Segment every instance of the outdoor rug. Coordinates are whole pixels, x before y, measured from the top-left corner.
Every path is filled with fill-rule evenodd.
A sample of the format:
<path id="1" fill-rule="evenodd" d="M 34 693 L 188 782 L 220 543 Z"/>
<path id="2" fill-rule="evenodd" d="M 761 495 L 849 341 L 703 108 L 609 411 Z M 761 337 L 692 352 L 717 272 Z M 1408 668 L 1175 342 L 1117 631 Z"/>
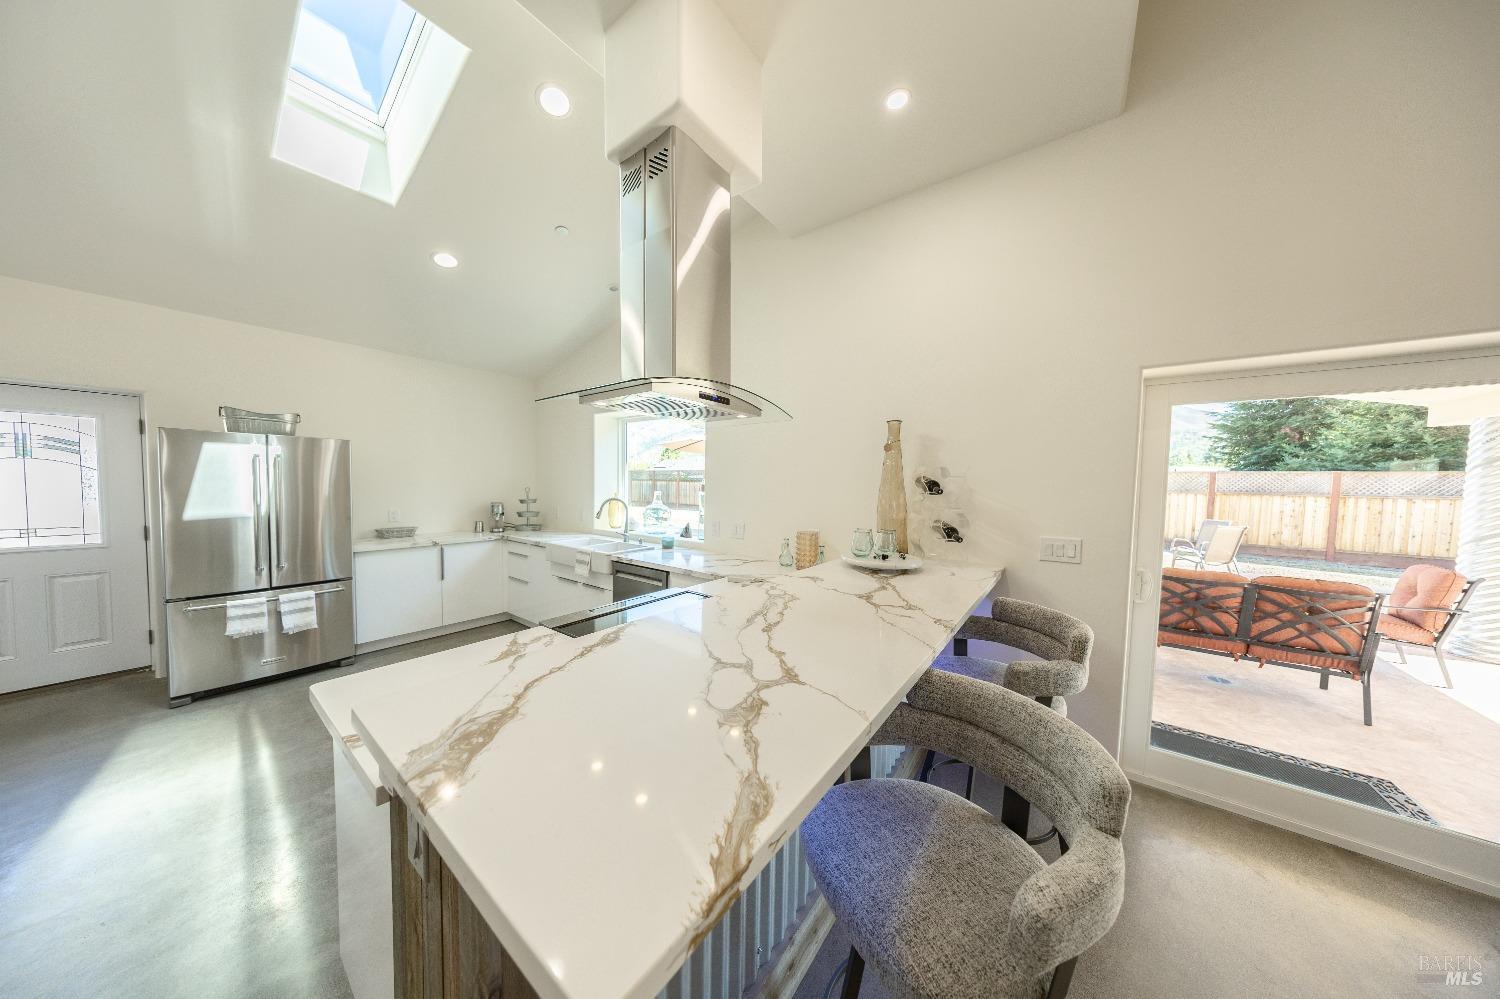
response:
<path id="1" fill-rule="evenodd" d="M 1153 722 L 1151 743 L 1153 747 L 1213 763 L 1435 825 L 1436 821 L 1410 796 L 1390 780 L 1348 770 L 1164 723 Z"/>

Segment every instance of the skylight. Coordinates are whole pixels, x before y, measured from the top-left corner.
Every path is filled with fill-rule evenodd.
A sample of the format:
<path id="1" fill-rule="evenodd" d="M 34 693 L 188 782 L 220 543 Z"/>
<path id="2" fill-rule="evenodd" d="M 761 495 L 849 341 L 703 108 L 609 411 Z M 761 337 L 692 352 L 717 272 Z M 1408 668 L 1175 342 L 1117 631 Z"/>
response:
<path id="1" fill-rule="evenodd" d="M 390 204 L 395 204 L 417 165 L 466 60 L 470 50 L 400 0 L 301 0 L 293 27 L 292 52 L 272 153 L 272 157 Z"/>
<path id="2" fill-rule="evenodd" d="M 400 0 L 302 0 L 293 43 L 291 81 L 382 127 L 427 21 Z"/>

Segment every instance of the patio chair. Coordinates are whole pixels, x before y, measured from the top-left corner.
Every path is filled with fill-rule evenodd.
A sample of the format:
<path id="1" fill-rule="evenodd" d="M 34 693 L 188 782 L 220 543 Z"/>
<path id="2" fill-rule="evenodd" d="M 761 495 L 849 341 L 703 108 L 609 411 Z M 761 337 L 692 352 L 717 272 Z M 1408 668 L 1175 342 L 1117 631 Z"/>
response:
<path id="1" fill-rule="evenodd" d="M 1175 537 L 1171 539 L 1168 550 L 1172 558 L 1172 566 L 1176 567 L 1180 558 L 1187 558 L 1195 562 L 1203 556 L 1214 533 L 1221 527 L 1231 526 L 1232 520 L 1205 519 L 1201 523 L 1194 539 Z"/>
<path id="2" fill-rule="evenodd" d="M 1435 564 L 1417 564 L 1407 568 L 1398 580 L 1378 625 L 1381 636 L 1392 643 L 1401 662 L 1408 663 L 1403 647 L 1407 645 L 1432 649 L 1446 686 L 1450 690 L 1454 686 L 1447 666 L 1443 647 L 1478 586 L 1485 581 L 1481 578 L 1469 580 L 1455 571 Z"/>
<path id="3" fill-rule="evenodd" d="M 1206 569 L 1210 566 L 1223 566 L 1233 573 L 1239 573 L 1237 557 L 1248 529 L 1245 525 L 1230 525 L 1217 527 L 1210 536 L 1206 547 L 1194 556 L 1190 556 L 1186 553 L 1174 554 L 1172 568 L 1176 567 L 1179 558 L 1188 558 L 1196 569 Z"/>

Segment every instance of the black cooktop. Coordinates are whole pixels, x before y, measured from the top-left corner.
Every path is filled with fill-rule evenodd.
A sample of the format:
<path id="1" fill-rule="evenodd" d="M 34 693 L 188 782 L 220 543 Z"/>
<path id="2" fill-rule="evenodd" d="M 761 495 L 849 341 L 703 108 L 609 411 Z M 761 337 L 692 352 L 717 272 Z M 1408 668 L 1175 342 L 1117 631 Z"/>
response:
<path id="1" fill-rule="evenodd" d="M 684 602 L 708 599 L 706 595 L 690 589 L 678 588 L 648 593 L 581 612 L 556 617 L 540 622 L 541 626 L 563 634 L 575 637 L 589 634 L 642 618 L 670 612 L 681 607 Z"/>

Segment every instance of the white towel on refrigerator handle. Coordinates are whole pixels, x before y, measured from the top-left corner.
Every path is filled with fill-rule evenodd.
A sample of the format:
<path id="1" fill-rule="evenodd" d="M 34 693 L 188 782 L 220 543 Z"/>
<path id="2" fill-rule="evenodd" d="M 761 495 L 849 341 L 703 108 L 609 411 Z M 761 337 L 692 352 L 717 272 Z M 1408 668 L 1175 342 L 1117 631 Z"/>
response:
<path id="1" fill-rule="evenodd" d="M 245 637 L 263 634 L 267 631 L 268 623 L 267 599 L 264 595 L 246 598 L 227 600 L 224 605 L 226 617 L 225 635 L 232 638 Z"/>
<path id="2" fill-rule="evenodd" d="M 586 578 L 590 575 L 592 562 L 592 556 L 588 553 L 578 553 L 575 555 L 574 568 L 575 575 Z"/>
<path id="3" fill-rule="evenodd" d="M 278 600 L 282 629 L 285 634 L 293 634 L 318 628 L 316 604 L 316 593 L 312 591 L 300 591 L 280 595 Z"/>

